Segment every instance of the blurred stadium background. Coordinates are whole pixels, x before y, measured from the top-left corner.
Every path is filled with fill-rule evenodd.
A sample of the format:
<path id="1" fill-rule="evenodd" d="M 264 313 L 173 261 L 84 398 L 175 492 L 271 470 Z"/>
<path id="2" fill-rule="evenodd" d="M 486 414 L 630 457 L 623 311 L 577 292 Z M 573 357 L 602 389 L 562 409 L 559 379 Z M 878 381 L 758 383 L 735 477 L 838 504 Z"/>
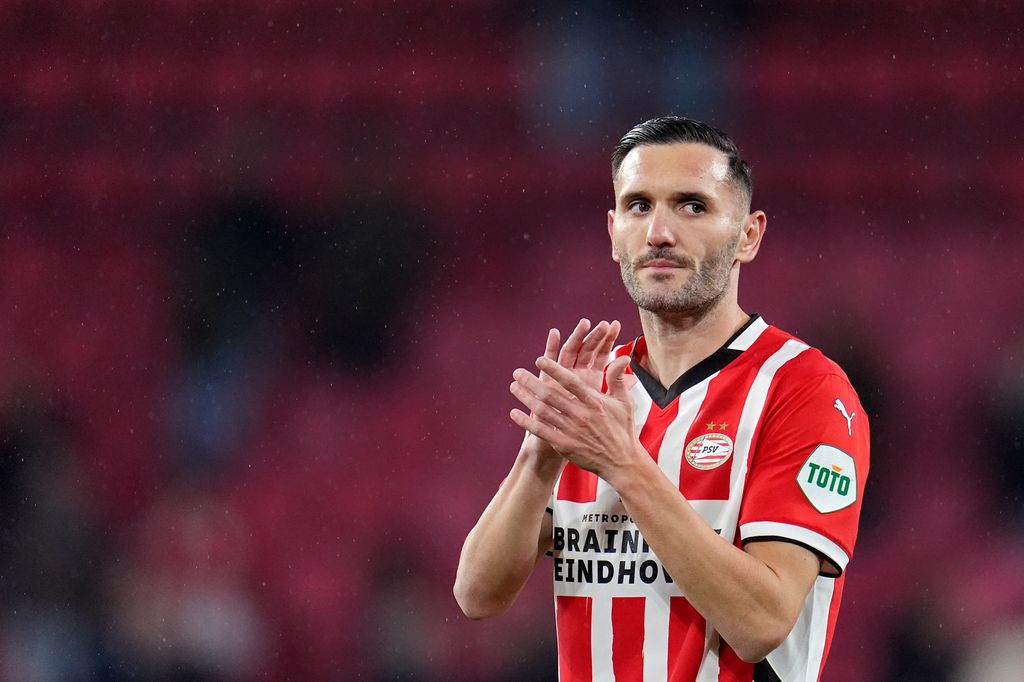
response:
<path id="1" fill-rule="evenodd" d="M 873 464 L 866 509 L 826 680 L 998 680 L 998 669 L 1019 673 L 1024 642 L 1024 420 L 1024 233 L 1016 222 L 1024 209 L 1022 3 L 870 0 L 861 2 L 586 3 L 188 0 L 0 2 L 0 680 L 545 680 L 555 673 L 550 577 L 541 569 L 511 613 L 494 622 L 469 623 L 458 611 L 449 591 L 461 541 L 508 468 L 520 437 L 507 419 L 509 373 L 538 355 L 548 326 L 570 327 L 579 316 L 623 319 L 627 337 L 640 327 L 609 258 L 604 212 L 611 204 L 608 155 L 617 138 L 636 121 L 669 112 L 705 118 L 732 132 L 755 169 L 755 203 L 770 213 L 766 248 L 743 276 L 741 303 L 825 350 L 849 370 L 873 419 Z"/>

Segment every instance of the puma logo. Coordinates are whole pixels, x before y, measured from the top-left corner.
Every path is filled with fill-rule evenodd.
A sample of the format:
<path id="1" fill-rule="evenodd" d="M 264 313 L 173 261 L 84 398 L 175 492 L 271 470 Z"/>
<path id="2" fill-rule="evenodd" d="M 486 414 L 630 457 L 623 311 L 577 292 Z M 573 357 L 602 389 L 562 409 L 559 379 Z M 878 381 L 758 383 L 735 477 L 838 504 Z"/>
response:
<path id="1" fill-rule="evenodd" d="M 834 403 L 834 406 L 847 421 L 848 431 L 849 434 L 852 438 L 852 419 L 856 416 L 856 412 L 849 414 L 847 411 L 845 406 L 841 400 L 837 398 Z"/>

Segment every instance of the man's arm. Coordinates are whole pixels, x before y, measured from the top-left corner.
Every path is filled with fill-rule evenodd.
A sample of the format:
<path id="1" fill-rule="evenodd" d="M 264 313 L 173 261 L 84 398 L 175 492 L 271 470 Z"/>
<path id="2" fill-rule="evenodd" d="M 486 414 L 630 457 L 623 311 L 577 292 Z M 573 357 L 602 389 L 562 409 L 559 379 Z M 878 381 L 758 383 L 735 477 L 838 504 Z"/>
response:
<path id="1" fill-rule="evenodd" d="M 545 440 L 572 461 L 606 480 L 619 494 L 630 516 L 688 599 L 744 661 L 757 662 L 779 645 L 790 632 L 820 568 L 820 560 L 813 552 L 793 544 L 774 541 L 751 543 L 743 550 L 727 542 L 708 526 L 665 475 L 634 436 L 632 405 L 623 379 L 629 357 L 621 357 L 612 362 L 607 369 L 608 393 L 604 395 L 541 357 L 536 365 L 567 390 L 556 391 L 525 370 L 516 370 L 512 391 L 533 413 L 512 410 L 512 421 Z"/>
<path id="2" fill-rule="evenodd" d="M 518 595 L 542 554 L 551 547 L 552 518 L 545 510 L 554 484 L 565 463 L 564 459 L 555 453 L 547 451 L 537 438 L 527 436 L 509 475 L 467 537 L 461 552 L 453 593 L 464 613 L 470 618 L 479 619 L 501 614 L 509 608 Z"/>
<path id="3" fill-rule="evenodd" d="M 475 619 L 498 615 L 508 609 L 518 595 L 542 554 L 550 548 L 552 537 L 552 520 L 546 509 L 554 484 L 567 461 L 544 441 L 528 433 L 510 473 L 466 539 L 460 557 L 454 588 L 455 598 L 466 615 Z M 559 351 L 559 330 L 550 329 L 545 350 L 545 358 L 578 378 L 582 386 L 595 384 L 600 389 L 604 365 L 618 335 L 620 324 L 601 322 L 591 330 L 589 321 L 584 319 L 577 326 Z M 538 381 L 553 386 L 553 390 L 561 390 L 543 374 Z"/>
<path id="4" fill-rule="evenodd" d="M 704 521 L 638 443 L 643 456 L 638 452 L 630 460 L 609 468 L 605 474 L 643 535 L 691 603 L 745 661 L 760 661 L 789 635 L 820 569 L 821 561 L 814 553 L 798 545 L 782 541 L 751 542 L 742 550 L 722 538 Z"/>

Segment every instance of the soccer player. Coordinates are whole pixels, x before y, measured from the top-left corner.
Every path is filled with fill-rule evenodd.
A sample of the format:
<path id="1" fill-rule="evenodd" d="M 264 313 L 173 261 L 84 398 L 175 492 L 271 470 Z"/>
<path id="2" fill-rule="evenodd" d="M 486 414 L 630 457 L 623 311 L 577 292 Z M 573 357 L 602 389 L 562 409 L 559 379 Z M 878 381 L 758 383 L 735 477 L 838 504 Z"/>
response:
<path id="1" fill-rule="evenodd" d="M 464 543 L 454 589 L 457 602 L 471 619 L 501 614 L 511 605 L 543 553 L 552 555 L 561 682 L 600 680 L 784 680 L 819 680 L 830 646 L 843 587 L 843 574 L 854 547 L 868 464 L 868 420 L 843 370 L 817 350 L 740 308 L 737 297 L 740 267 L 756 257 L 767 225 L 764 212 L 751 209 L 751 173 L 731 139 L 718 129 L 687 118 L 665 117 L 638 124 L 623 137 L 612 155 L 615 207 L 607 213 L 613 260 L 619 264 L 624 285 L 638 307 L 644 335 L 615 349 L 619 323 L 581 321 L 562 345 L 559 332 L 551 329 L 536 372 L 515 369 L 511 391 L 525 408 L 512 410 L 510 419 L 527 433 L 512 469 Z"/>

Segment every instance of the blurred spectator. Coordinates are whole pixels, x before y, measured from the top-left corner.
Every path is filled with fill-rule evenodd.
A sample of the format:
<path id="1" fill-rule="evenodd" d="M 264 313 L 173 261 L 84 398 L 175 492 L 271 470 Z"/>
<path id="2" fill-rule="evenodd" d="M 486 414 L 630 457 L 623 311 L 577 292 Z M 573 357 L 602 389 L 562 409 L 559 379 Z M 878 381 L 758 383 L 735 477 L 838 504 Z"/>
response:
<path id="1" fill-rule="evenodd" d="M 373 593 L 380 595 L 373 611 L 372 626 L 367 633 L 367 651 L 373 651 L 376 680 L 411 680 L 424 681 L 441 678 L 431 673 L 429 662 L 431 649 L 436 646 L 436 635 L 430 624 L 428 614 L 440 612 L 439 605 L 435 603 L 425 576 L 425 566 L 407 546 L 398 545 L 397 549 L 382 546 L 375 562 L 381 569 L 375 573 L 375 581 L 371 588 Z"/>
<path id="2" fill-rule="evenodd" d="M 990 461 L 993 466 L 997 499 L 995 503 L 1000 516 L 1017 525 L 1019 533 L 1024 534 L 1024 357 L 1018 352 L 1009 354 L 1007 359 L 999 369 L 989 394 L 992 436 Z"/>
<path id="3" fill-rule="evenodd" d="M 76 464 L 76 426 L 52 396 L 29 387 L 21 387 L 0 399 L 0 563 L 0 601 L 3 605 L 0 635 L 0 669 L 6 679 L 39 682 L 93 679 L 102 664 L 98 580 L 105 551 L 86 487 Z"/>
<path id="4" fill-rule="evenodd" d="M 312 354 L 352 371 L 378 369 L 402 338 L 407 306 L 420 288 L 420 276 L 430 258 L 424 222 L 399 200 L 385 195 L 349 201 L 328 216 L 308 210 L 312 218 L 298 219 L 256 194 L 232 197 L 209 211 L 209 218 L 197 221 L 187 239 L 178 274 L 183 363 L 172 403 L 169 435 L 189 470 L 213 469 L 233 455 L 261 410 L 266 391 L 276 375 Z"/>
<path id="5" fill-rule="evenodd" d="M 336 209 L 312 225 L 305 235 L 299 290 L 295 294 L 294 303 L 298 308 L 303 330 L 308 332 L 311 347 L 316 354 L 349 370 L 380 369 L 385 360 L 401 362 L 402 355 L 393 353 L 406 341 L 403 335 L 408 326 L 409 305 L 425 284 L 423 278 L 434 255 L 430 250 L 430 234 L 423 206 L 416 210 L 397 196 L 373 190 L 367 195 L 349 197 Z"/>
<path id="6" fill-rule="evenodd" d="M 968 645 L 962 665 L 960 665 L 955 677 L 958 682 L 1018 682 L 1024 670 L 1024 620 L 1008 623 L 1003 623 L 997 628 L 992 629 L 983 636 Z"/>
<path id="7" fill-rule="evenodd" d="M 223 347 L 229 347 L 250 336 L 260 339 L 260 348 L 270 347 L 270 341 L 258 333 L 273 320 L 288 299 L 297 264 L 297 245 L 299 225 L 288 219 L 285 212 L 258 193 L 247 193 L 216 201 L 184 234 L 184 244 L 177 273 L 180 289 L 181 332 L 187 359 L 209 355 Z"/>
<path id="8" fill-rule="evenodd" d="M 267 651 L 262 617 L 249 590 L 248 532 L 214 494 L 193 479 L 183 478 L 165 490 L 142 521 L 126 552 L 118 561 L 109 565 L 105 582 L 111 619 L 110 654 L 114 662 L 108 672 L 113 679 L 141 679 L 165 682 L 192 682 L 247 679 L 267 665 Z"/>
<path id="9" fill-rule="evenodd" d="M 959 658 L 960 648 L 951 635 L 948 625 L 943 618 L 944 599 L 933 596 L 927 587 L 920 587 L 917 594 L 890 625 L 892 629 L 889 639 L 889 671 L 886 679 L 903 682 L 945 682 L 953 679 L 953 673 Z"/>
<path id="10" fill-rule="evenodd" d="M 533 128 L 571 147 L 591 144 L 593 137 L 618 133 L 623 124 L 673 112 L 705 120 L 720 120 L 731 103 L 727 80 L 721 77 L 738 26 L 749 20 L 753 10 L 747 3 L 687 3 L 657 2 L 637 4 L 613 0 L 596 3 L 557 3 L 545 5 L 528 18 L 539 29 L 530 33 L 523 68 L 531 74 Z"/>
<path id="11" fill-rule="evenodd" d="M 171 406 L 170 436 L 186 470 L 214 468 L 233 455 L 261 403 L 267 381 L 282 351 L 284 319 L 294 287 L 297 253 L 295 227 L 288 222 L 283 212 L 255 194 L 232 197 L 215 207 L 186 234 L 178 272 L 180 326 L 183 362 Z"/>

